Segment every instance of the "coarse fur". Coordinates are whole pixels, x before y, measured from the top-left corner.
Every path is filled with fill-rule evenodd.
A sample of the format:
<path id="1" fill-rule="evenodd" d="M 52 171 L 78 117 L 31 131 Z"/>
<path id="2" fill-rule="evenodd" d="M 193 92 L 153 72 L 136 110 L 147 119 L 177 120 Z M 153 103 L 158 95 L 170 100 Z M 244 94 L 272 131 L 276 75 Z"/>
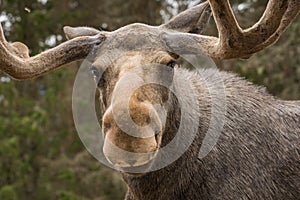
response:
<path id="1" fill-rule="evenodd" d="M 137 23 L 128 25 L 112 32 L 106 32 L 86 27 L 65 27 L 64 31 L 69 41 L 33 57 L 29 57 L 27 47 L 21 43 L 10 44 L 6 41 L 0 24 L 0 70 L 17 79 L 28 79 L 36 77 L 76 60 L 86 58 L 92 64 L 91 68 L 98 85 L 102 115 L 102 127 L 104 138 L 103 155 L 121 173 L 128 187 L 127 200 L 204 199 L 300 199 L 300 102 L 278 100 L 254 85 L 232 74 L 212 69 L 189 71 L 179 67 L 176 61 L 179 55 L 186 54 L 198 55 L 203 54 L 216 59 L 247 58 L 274 43 L 286 29 L 300 11 L 300 0 L 270 0 L 264 13 L 260 20 L 250 28 L 241 29 L 233 14 L 229 1 L 209 0 L 178 15 L 169 22 L 160 26 L 151 26 Z M 188 147 L 179 158 L 162 168 L 155 170 L 155 165 L 162 162 L 159 151 L 175 139 L 172 151 L 162 155 L 169 158 L 183 147 Z M 194 34 L 203 32 L 207 24 L 212 13 L 219 33 L 219 38 L 210 36 Z M 220 134 L 215 145 L 210 145 L 213 149 L 204 157 L 202 153 L 202 146 L 207 147 L 205 140 L 211 129 L 213 134 Z M 139 82 L 142 86 L 132 92 L 129 87 Z M 196 126 L 196 135 L 189 145 L 189 139 L 193 133 L 192 126 Z M 158 82 L 162 79 L 167 85 L 149 84 L 149 80 Z M 184 123 L 184 128 L 181 137 L 177 138 L 177 132 Z M 181 99 L 188 105 L 188 109 L 182 109 Z M 127 171 L 128 167 L 135 169 L 142 167 L 142 171 Z M 112 96 L 114 92 L 118 94 L 114 102 Z M 163 71 L 161 66 L 168 66 L 168 70 Z M 181 116 L 187 116 L 183 122 Z M 129 99 L 124 98 L 130 93 Z M 223 128 L 218 132 L 223 122 Z"/>
<path id="2" fill-rule="evenodd" d="M 160 170 L 148 173 L 137 177 L 123 173 L 123 177 L 128 187 L 127 200 L 150 199 L 156 200 L 179 199 L 282 199 L 298 199 L 300 194 L 300 101 L 284 101 L 275 98 L 248 82 L 232 74 L 211 69 L 192 72 L 182 69 L 177 69 L 175 73 L 178 73 L 193 84 L 199 99 L 199 106 L 202 113 L 199 113 L 200 125 L 198 134 L 188 151 L 174 163 Z M 211 97 L 205 85 L 214 85 L 220 81 L 224 81 L 227 111 L 224 128 L 215 147 L 204 159 L 198 159 L 198 153 L 204 136 L 209 126 Z M 171 135 L 177 128 L 179 120 L 177 105 L 172 105 L 173 110 L 168 113 L 167 129 L 164 135 Z"/>

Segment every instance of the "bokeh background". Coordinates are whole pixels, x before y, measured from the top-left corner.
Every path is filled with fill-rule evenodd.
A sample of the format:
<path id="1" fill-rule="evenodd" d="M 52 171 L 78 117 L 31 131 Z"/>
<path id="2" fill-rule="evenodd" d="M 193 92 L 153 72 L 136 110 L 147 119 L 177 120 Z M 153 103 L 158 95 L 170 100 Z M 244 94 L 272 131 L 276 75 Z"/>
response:
<path id="1" fill-rule="evenodd" d="M 126 189 L 118 173 L 103 166 L 88 153 L 79 139 L 74 127 L 71 108 L 71 101 L 73 81 L 80 62 L 74 62 L 52 73 L 30 81 L 15 81 L 0 73 L 0 200 L 35 199 L 45 199 L 72 200 L 83 199 L 112 200 L 123 199 Z M 133 22 L 142 22 L 152 25 L 158 25 L 166 21 L 179 12 L 200 2 L 195 0 L 64 0 L 0 0 L 0 18 L 7 37 L 9 41 L 20 41 L 26 43 L 30 48 L 32 56 L 65 40 L 62 30 L 63 25 L 81 26 L 80 25 L 90 26 L 105 30 L 114 30 L 120 27 Z M 222 70 L 234 72 L 259 85 L 263 85 L 272 94 L 279 98 L 292 100 L 300 98 L 300 20 L 299 16 L 276 44 L 246 60 L 216 61 L 218 67 Z M 242 27 L 248 27 L 258 20 L 267 4 L 267 0 L 231 0 L 233 8 Z M 205 33 L 212 35 L 217 35 L 213 19 Z"/>

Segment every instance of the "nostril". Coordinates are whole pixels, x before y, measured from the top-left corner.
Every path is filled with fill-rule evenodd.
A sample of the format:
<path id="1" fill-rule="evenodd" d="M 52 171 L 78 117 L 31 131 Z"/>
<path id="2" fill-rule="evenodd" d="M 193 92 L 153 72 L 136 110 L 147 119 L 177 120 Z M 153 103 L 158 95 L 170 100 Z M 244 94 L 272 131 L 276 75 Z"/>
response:
<path id="1" fill-rule="evenodd" d="M 103 125 L 105 129 L 110 129 L 111 127 L 111 123 L 106 121 L 105 122 L 104 120 Z"/>
<path id="2" fill-rule="evenodd" d="M 107 111 L 104 114 L 102 120 L 102 128 L 105 132 L 106 131 L 112 127 L 113 119 L 112 113 L 111 111 L 111 107 L 109 107 Z"/>
<path id="3" fill-rule="evenodd" d="M 103 121 L 102 126 L 103 135 L 105 136 L 107 132 L 111 129 L 111 123 L 108 121 Z"/>
<path id="4" fill-rule="evenodd" d="M 155 136 L 156 140 L 157 139 L 159 135 L 160 131 L 161 130 L 155 130 L 155 134 L 154 132 Z"/>

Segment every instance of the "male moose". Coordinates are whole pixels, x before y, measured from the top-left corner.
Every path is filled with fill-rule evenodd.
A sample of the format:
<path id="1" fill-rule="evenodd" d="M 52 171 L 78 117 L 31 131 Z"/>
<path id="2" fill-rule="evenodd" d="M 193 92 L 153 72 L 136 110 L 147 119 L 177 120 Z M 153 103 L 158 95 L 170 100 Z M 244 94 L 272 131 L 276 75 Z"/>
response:
<path id="1" fill-rule="evenodd" d="M 254 85 L 231 74 L 212 69 L 210 70 L 190 71 L 180 68 L 176 62 L 179 53 L 203 53 L 215 59 L 246 58 L 274 43 L 297 15 L 300 8 L 300 0 L 270 0 L 262 17 L 256 24 L 244 31 L 240 28 L 233 14 L 228 0 L 210 0 L 180 14 L 167 23 L 157 27 L 140 24 L 132 24 L 111 32 L 103 32 L 95 29 L 81 27 L 77 28 L 65 27 L 65 32 L 69 41 L 33 57 L 29 57 L 27 47 L 21 43 L 8 44 L 1 29 L 0 70 L 14 78 L 24 80 L 39 76 L 75 60 L 86 58 L 89 53 L 95 56 L 89 56 L 101 95 L 102 126 L 105 139 L 103 151 L 108 161 L 121 171 L 124 180 L 129 188 L 125 199 L 282 199 L 300 199 L 300 102 L 279 100 L 264 92 Z M 123 77 L 133 70 L 142 82 L 151 76 L 158 80 L 167 78 L 170 84 L 179 76 L 190 84 L 197 99 L 197 107 L 184 112 L 199 110 L 196 121 L 200 122 L 195 137 L 184 153 L 174 162 L 159 170 L 151 171 L 151 167 L 155 164 L 157 152 L 175 137 L 182 113 L 178 98 L 166 87 L 154 84 L 147 84 L 132 93 L 129 103 L 130 118 L 140 127 L 148 126 L 140 134 L 148 137 L 133 136 L 119 127 L 116 121 L 125 121 L 129 119 L 123 117 L 127 102 L 121 100 L 113 102 L 111 95 Z M 210 88 L 221 81 L 224 85 L 226 108 L 224 125 L 217 143 L 209 154 L 203 158 L 199 158 L 198 154 L 209 125 L 210 120 L 215 114 L 210 110 L 213 105 L 220 110 L 222 106 L 212 100 L 217 94 L 210 93 Z M 211 10 L 219 32 L 219 38 L 200 35 Z M 170 73 L 161 74 L 151 68 L 152 64 L 167 65 Z M 173 90 L 187 96 L 184 86 L 175 84 Z M 127 167 L 136 168 L 141 167 L 145 172 L 133 173 L 127 171 Z M 109 66 L 105 66 L 103 54 L 113 62 Z M 135 153 L 141 157 L 129 157 L 123 151 Z M 165 115 L 161 114 L 154 105 L 158 105 L 165 110 Z M 185 128 L 182 138 L 189 137 L 189 129 Z M 112 110 L 116 110 L 118 114 L 114 115 Z"/>

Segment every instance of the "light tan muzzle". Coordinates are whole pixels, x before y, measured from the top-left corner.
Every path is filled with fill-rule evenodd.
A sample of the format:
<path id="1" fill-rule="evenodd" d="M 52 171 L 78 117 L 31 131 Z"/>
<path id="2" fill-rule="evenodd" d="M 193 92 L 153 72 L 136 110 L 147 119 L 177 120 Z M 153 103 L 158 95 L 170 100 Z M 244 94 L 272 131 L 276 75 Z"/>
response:
<path id="1" fill-rule="evenodd" d="M 129 111 L 130 117 L 122 115 L 127 112 L 122 104 L 111 106 L 109 108 L 105 113 L 103 119 L 103 132 L 105 136 L 103 151 L 108 161 L 117 167 L 137 167 L 146 164 L 153 159 L 158 148 L 162 130 L 162 124 L 159 116 L 153 106 L 149 103 L 134 100 L 129 102 Z M 135 126 L 132 126 L 132 123 L 128 123 L 128 119 L 134 122 Z M 113 112 L 116 108 L 117 112 Z"/>

